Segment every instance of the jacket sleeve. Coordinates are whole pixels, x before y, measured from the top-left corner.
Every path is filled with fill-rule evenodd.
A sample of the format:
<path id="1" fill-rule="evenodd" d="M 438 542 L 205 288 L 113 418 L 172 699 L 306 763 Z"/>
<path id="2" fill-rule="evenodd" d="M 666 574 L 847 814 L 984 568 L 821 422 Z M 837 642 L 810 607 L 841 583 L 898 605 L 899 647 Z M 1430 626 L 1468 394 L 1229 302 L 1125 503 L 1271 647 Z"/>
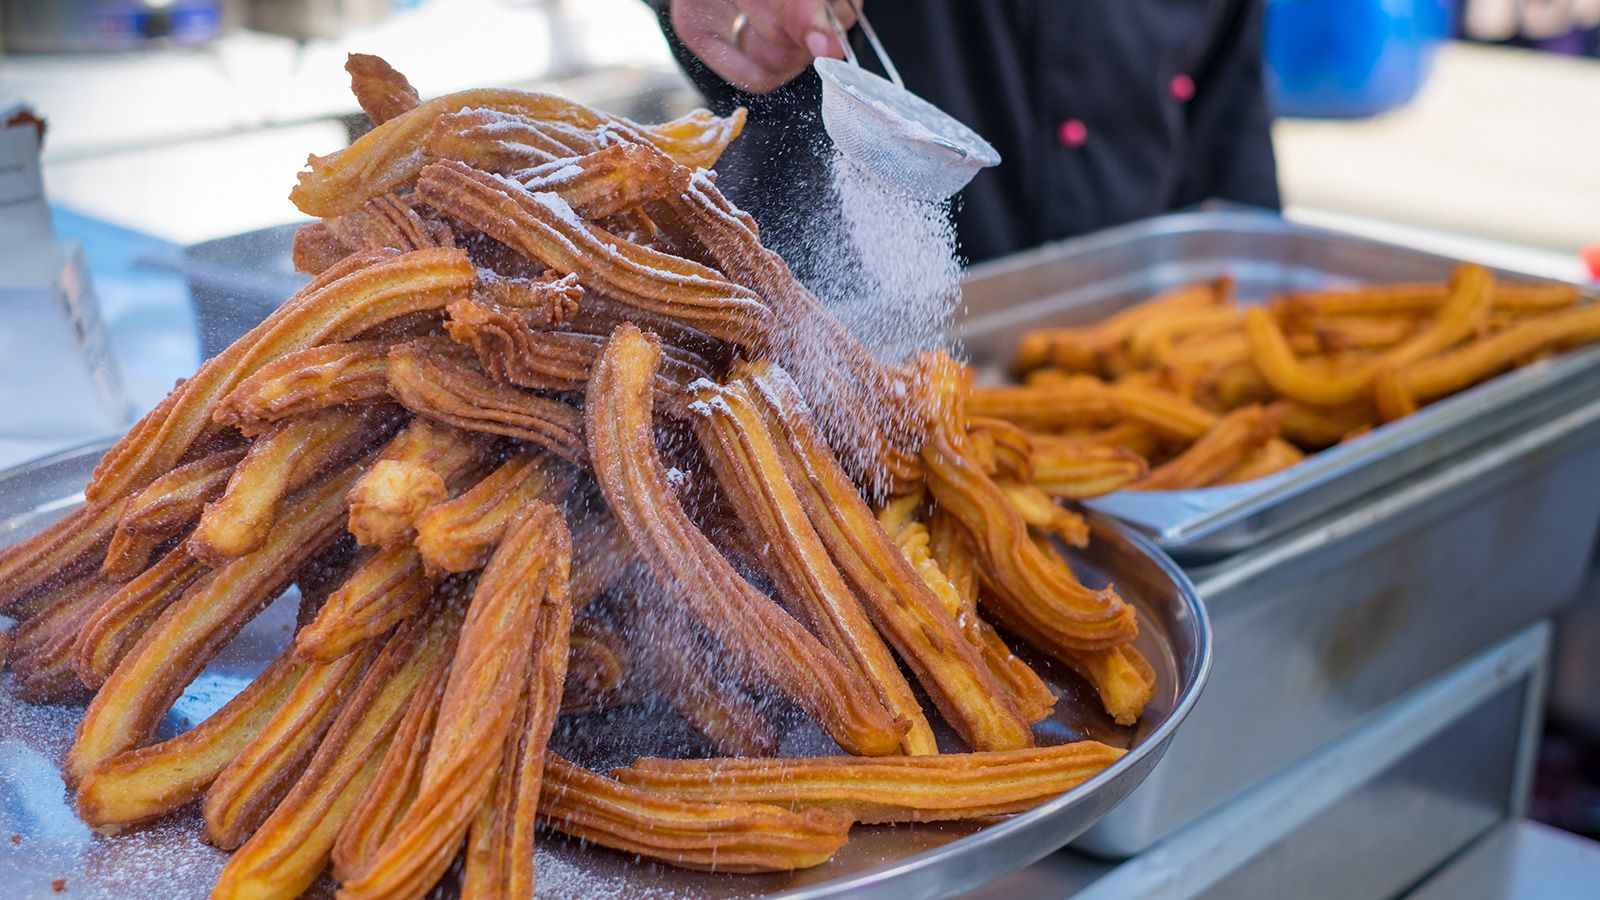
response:
<path id="1" fill-rule="evenodd" d="M 1281 206 L 1271 134 L 1271 116 L 1266 102 L 1262 45 L 1265 0 L 1224 0 L 1213 44 L 1204 52 L 1192 75 L 1196 90 L 1187 110 L 1191 143 L 1173 207 L 1188 206 L 1213 197 L 1272 208 Z"/>

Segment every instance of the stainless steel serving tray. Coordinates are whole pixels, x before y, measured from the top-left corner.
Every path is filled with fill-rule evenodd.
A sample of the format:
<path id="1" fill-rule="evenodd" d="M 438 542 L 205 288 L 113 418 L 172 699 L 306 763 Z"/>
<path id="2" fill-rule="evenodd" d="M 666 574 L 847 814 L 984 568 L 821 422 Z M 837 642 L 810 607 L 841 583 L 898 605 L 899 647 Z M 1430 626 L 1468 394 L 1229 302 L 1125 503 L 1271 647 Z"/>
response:
<path id="1" fill-rule="evenodd" d="M 845 849 L 826 866 L 792 874 L 761 876 L 713 875 L 639 863 L 630 858 L 556 837 L 540 838 L 538 860 L 541 897 L 641 896 L 738 897 L 775 894 L 794 897 L 934 897 L 966 891 L 1036 861 L 1088 829 L 1146 778 L 1197 699 L 1210 669 L 1210 625 L 1187 577 L 1149 541 L 1103 516 L 1093 523 L 1093 553 L 1074 555 L 1078 570 L 1091 585 L 1113 580 L 1141 614 L 1140 644 L 1159 674 L 1159 691 L 1138 727 L 1120 728 L 1091 710 L 1087 686 L 1041 662 L 1041 672 L 1068 700 L 1038 729 L 1056 742 L 1086 735 L 1131 748 L 1121 761 L 1080 787 L 1036 809 L 1004 820 L 900 827 L 857 827 Z M 207 895 L 226 855 L 200 844 L 197 817 L 186 812 L 156 826 L 111 839 L 92 833 L 75 818 L 59 777 L 59 765 L 81 711 L 74 707 L 29 707 L 13 699 L 7 677 L 0 680 L 0 834 L 23 836 L 0 849 L 0 884 L 8 897 L 51 897 L 50 881 L 63 877 L 74 897 L 164 896 L 170 900 Z M 80 490 L 106 445 L 98 443 L 0 473 L 0 546 L 21 540 L 81 502 Z M 201 719 L 244 685 L 286 642 L 295 611 L 288 597 L 265 611 L 186 692 L 164 727 L 168 734 Z M 556 740 L 585 744 L 585 732 L 605 728 L 634 737 L 661 725 L 642 716 L 622 723 L 565 718 Z M 806 738 L 789 735 L 785 748 Z"/>
<path id="2" fill-rule="evenodd" d="M 1037 327 L 1090 323 L 1172 287 L 1226 274 L 1233 277 L 1239 297 L 1256 302 L 1286 291 L 1445 278 L 1459 261 L 1398 246 L 1290 222 L 1268 211 L 1223 206 L 1159 217 L 1046 246 L 973 268 L 964 282 L 965 313 L 960 334 L 975 363 L 991 370 L 1008 363 L 1022 334 Z M 1171 492 L 1120 492 L 1086 504 L 1138 527 L 1185 564 L 1238 552 L 1469 447 L 1546 417 L 1600 388 L 1600 346 L 1574 352 L 1516 370 L 1428 406 L 1416 414 L 1378 428 L 1360 440 L 1330 448 L 1277 475 L 1236 486 Z M 1536 281 L 1514 272 L 1496 271 L 1500 277 Z"/>

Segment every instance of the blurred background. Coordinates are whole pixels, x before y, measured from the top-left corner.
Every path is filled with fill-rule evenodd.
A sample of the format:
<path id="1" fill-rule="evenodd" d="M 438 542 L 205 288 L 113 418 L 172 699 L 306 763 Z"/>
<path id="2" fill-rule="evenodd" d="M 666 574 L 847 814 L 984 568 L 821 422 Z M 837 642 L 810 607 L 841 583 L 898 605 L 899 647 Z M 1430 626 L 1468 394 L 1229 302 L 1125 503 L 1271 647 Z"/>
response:
<path id="1" fill-rule="evenodd" d="M 672 60 L 652 13 L 640 0 L 0 0 L 0 110 L 25 103 L 49 122 L 41 162 L 51 213 L 61 237 L 81 243 L 133 408 L 145 409 L 196 365 L 208 335 L 228 336 L 204 322 L 260 298 L 273 304 L 297 284 L 284 253 L 286 227 L 302 219 L 286 197 L 307 152 L 326 153 L 346 145 L 366 123 L 348 89 L 344 55 L 353 49 L 387 57 L 428 97 L 483 84 L 551 90 L 641 120 L 669 118 L 699 103 Z M 1600 0 L 1269 0 L 1265 40 L 1282 185 L 1288 216 L 1574 281 L 1600 275 Z M 1535 813 L 1574 832 L 1600 833 L 1599 674 L 1593 648 L 1600 645 L 1600 604 L 1590 600 L 1565 629 Z M 0 435 L 0 467 L 59 446 L 63 436 Z"/>

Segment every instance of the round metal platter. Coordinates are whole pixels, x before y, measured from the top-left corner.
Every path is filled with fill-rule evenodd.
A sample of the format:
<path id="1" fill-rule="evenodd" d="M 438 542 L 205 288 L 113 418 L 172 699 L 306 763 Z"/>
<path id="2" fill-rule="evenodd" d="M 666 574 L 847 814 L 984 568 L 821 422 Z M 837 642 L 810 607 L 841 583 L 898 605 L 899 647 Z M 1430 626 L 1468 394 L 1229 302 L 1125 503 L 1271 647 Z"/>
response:
<path id="1" fill-rule="evenodd" d="M 1068 552 L 1079 577 L 1093 586 L 1112 582 L 1140 613 L 1139 646 L 1157 671 L 1158 691 L 1137 726 L 1119 727 L 1101 712 L 1090 688 L 1070 672 L 1032 655 L 1026 657 L 1060 696 L 1054 715 L 1034 727 L 1044 744 L 1091 738 L 1130 749 L 1127 755 L 1089 782 L 1031 811 L 1003 819 L 900 826 L 856 826 L 846 847 L 824 866 L 792 873 L 752 876 L 696 872 L 658 865 L 554 835 L 540 837 L 537 892 L 540 897 L 870 897 L 943 896 L 969 890 L 1034 862 L 1083 833 L 1144 780 L 1199 695 L 1210 666 L 1210 628 L 1203 608 L 1183 572 L 1144 538 L 1104 518 L 1092 518 L 1091 550 Z M 161 895 L 169 900 L 207 896 L 227 855 L 201 843 L 202 825 L 191 811 L 117 837 L 97 835 L 76 819 L 58 771 L 82 710 L 74 706 L 29 707 L 12 697 L 7 677 L 0 681 L 0 835 L 19 835 L 0 850 L 0 882 L 16 888 L 9 896 L 51 896 L 57 878 L 77 897 Z M 552 743 L 576 761 L 601 769 L 643 755 L 670 755 L 696 740 L 675 716 L 651 705 L 564 718 Z M 81 502 L 81 488 L 106 445 L 100 442 L 0 473 L 0 547 L 24 538 Z M 255 619 L 187 690 L 163 725 L 163 738 L 203 719 L 241 688 L 289 641 L 295 600 L 288 594 Z M 816 727 L 795 718 L 784 734 L 782 753 L 795 755 L 830 752 Z"/>

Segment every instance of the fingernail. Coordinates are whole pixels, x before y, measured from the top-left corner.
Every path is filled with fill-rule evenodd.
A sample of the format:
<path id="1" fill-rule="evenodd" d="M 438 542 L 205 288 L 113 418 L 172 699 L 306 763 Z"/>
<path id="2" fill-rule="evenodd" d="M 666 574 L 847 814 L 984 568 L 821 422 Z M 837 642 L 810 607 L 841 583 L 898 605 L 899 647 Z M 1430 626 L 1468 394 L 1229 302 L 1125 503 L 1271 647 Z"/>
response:
<path id="1" fill-rule="evenodd" d="M 805 40 L 808 51 L 815 57 L 831 56 L 831 46 L 828 37 L 822 33 L 815 30 L 807 34 Z"/>

